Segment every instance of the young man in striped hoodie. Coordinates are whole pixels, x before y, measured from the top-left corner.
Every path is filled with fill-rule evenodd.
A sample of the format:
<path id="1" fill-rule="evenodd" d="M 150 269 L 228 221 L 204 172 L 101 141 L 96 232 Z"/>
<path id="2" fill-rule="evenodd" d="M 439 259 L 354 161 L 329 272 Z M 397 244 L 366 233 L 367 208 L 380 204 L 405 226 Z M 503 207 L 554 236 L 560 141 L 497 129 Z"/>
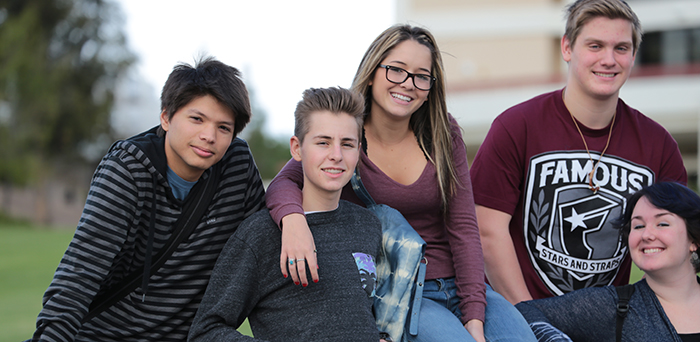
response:
<path id="1" fill-rule="evenodd" d="M 32 341 L 184 341 L 207 286 L 216 259 L 229 237 L 243 220 L 264 206 L 264 187 L 246 142 L 236 137 L 250 120 L 251 114 L 247 90 L 236 69 L 211 58 L 203 58 L 193 66 L 182 64 L 176 65 L 164 86 L 161 97 L 161 125 L 141 134 L 115 143 L 100 163 L 93 177 L 85 207 L 74 236 L 45 294 Z"/>

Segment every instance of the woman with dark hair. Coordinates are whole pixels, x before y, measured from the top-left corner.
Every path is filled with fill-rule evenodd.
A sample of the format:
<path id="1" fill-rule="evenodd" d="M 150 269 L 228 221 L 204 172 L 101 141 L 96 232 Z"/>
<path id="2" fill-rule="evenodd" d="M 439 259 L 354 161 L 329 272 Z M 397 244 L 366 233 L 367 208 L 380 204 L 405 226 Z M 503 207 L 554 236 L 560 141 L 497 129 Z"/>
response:
<path id="1" fill-rule="evenodd" d="M 621 230 L 621 242 L 626 243 L 633 261 L 645 274 L 645 278 L 634 284 L 632 294 L 629 299 L 629 309 L 621 330 L 622 341 L 674 341 L 679 342 L 700 341 L 700 278 L 696 277 L 700 269 L 698 250 L 700 243 L 700 197 L 690 189 L 677 183 L 666 182 L 654 184 L 635 193 L 629 199 L 624 213 L 618 223 Z M 611 341 L 616 336 L 618 292 L 614 286 L 599 288 L 590 288 L 574 291 L 559 297 L 522 302 L 516 305 L 528 322 L 540 341 Z"/>
<path id="2" fill-rule="evenodd" d="M 368 48 L 357 70 L 352 88 L 365 97 L 364 136 L 358 169 L 365 187 L 376 202 L 399 210 L 426 243 L 426 278 L 418 323 L 418 333 L 411 341 L 485 341 L 485 337 L 493 341 L 535 341 L 525 321 L 509 302 L 485 285 L 483 257 L 476 219 L 465 146 L 458 123 L 447 111 L 445 99 L 445 84 L 441 54 L 431 33 L 422 28 L 396 24 L 381 33 Z M 290 161 L 269 186 L 266 201 L 274 220 L 282 226 L 282 251 L 280 260 L 283 276 L 288 276 L 284 263 L 288 260 L 301 259 L 307 261 L 290 270 L 292 281 L 303 286 L 314 286 L 307 281 L 307 265 L 313 282 L 322 281 L 323 264 L 317 270 L 314 243 L 300 206 L 301 168 L 298 162 Z M 343 189 L 342 198 L 363 205 L 349 184 Z"/>

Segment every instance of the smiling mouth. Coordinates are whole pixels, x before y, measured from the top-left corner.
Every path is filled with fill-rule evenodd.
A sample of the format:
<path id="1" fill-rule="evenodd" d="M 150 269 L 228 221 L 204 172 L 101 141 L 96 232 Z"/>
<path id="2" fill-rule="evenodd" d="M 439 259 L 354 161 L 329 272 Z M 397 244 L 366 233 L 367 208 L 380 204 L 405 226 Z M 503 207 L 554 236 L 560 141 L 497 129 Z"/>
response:
<path id="1" fill-rule="evenodd" d="M 642 250 L 643 254 L 652 254 L 661 252 L 664 249 L 658 248 L 647 248 Z"/>
<path id="2" fill-rule="evenodd" d="M 399 100 L 407 102 L 411 102 L 413 99 L 410 97 L 396 93 L 391 93 L 391 96 Z"/>
<path id="3" fill-rule="evenodd" d="M 596 75 L 602 77 L 611 78 L 617 75 L 617 73 L 606 73 L 592 72 Z"/>
<path id="4" fill-rule="evenodd" d="M 327 172 L 333 174 L 339 174 L 344 172 L 344 170 L 338 169 L 321 169 L 325 172 Z"/>

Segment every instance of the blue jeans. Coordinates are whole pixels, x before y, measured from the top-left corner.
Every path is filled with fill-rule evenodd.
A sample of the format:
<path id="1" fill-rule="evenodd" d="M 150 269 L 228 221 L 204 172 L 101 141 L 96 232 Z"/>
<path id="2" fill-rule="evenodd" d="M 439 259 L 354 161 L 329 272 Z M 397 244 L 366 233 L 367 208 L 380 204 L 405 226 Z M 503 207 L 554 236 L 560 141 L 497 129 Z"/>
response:
<path id="1" fill-rule="evenodd" d="M 465 329 L 460 320 L 462 314 L 459 308 L 460 300 L 456 293 L 457 289 L 453 278 L 428 280 L 425 283 L 418 324 L 418 336 L 409 335 L 407 329 L 404 334 L 410 342 L 444 341 L 474 341 L 469 332 Z M 535 342 L 536 339 L 527 323 L 518 310 L 503 297 L 497 293 L 487 284 L 486 295 L 487 303 L 484 328 L 486 341 L 492 342 L 521 341 Z"/>

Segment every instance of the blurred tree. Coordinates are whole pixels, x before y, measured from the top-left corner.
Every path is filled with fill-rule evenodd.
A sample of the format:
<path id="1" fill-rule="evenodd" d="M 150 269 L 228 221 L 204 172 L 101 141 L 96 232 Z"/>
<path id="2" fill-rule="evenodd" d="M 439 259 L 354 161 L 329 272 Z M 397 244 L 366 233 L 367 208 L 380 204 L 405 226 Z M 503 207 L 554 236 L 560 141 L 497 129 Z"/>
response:
<path id="1" fill-rule="evenodd" d="M 288 141 L 274 138 L 266 135 L 263 129 L 263 124 L 257 125 L 253 122 L 246 130 L 246 137 L 244 137 L 249 145 L 260 173 L 263 180 L 271 180 L 291 157 L 289 149 L 289 145 Z"/>
<path id="2" fill-rule="evenodd" d="M 289 140 L 272 136 L 265 132 L 265 124 L 267 120 L 267 116 L 265 111 L 261 109 L 256 97 L 254 89 L 249 85 L 247 85 L 250 98 L 252 114 L 251 122 L 246 127 L 240 136 L 247 141 L 263 180 L 267 181 L 271 180 L 291 157 L 289 149 Z"/>
<path id="3" fill-rule="evenodd" d="M 71 163 L 84 161 L 80 150 L 90 144 L 111 135 L 109 118 L 113 102 L 113 90 L 117 78 L 133 62 L 134 56 L 126 46 L 122 26 L 123 19 L 117 4 L 107 0 L 0 0 L 0 147 L 0 184 L 24 185 L 34 180 L 48 169 L 52 162 L 58 161 Z"/>

